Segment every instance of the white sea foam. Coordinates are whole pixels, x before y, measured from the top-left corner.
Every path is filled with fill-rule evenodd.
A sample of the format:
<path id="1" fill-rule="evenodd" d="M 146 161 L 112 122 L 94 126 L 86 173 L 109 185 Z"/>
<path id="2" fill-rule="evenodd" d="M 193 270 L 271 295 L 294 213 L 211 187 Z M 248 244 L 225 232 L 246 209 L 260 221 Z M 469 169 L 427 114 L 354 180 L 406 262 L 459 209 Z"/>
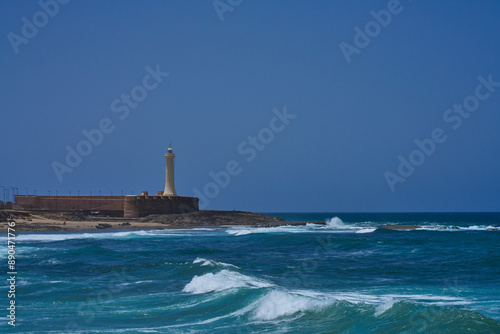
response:
<path id="1" fill-rule="evenodd" d="M 395 303 L 395 300 L 389 297 L 385 302 L 376 306 L 375 312 L 375 316 L 378 316 L 382 314 L 392 308 Z"/>
<path id="2" fill-rule="evenodd" d="M 364 233 L 370 233 L 376 230 L 376 227 L 372 227 L 349 225 L 345 224 L 339 217 L 334 217 L 330 219 L 326 219 L 325 224 L 308 223 L 304 225 L 294 226 L 289 225 L 272 227 L 233 227 L 227 230 L 226 233 L 236 236 L 242 236 L 257 233 L 257 234 L 270 233 L 351 233 L 355 232 Z"/>
<path id="3" fill-rule="evenodd" d="M 194 276 L 190 282 L 184 287 L 182 291 L 194 294 L 198 294 L 223 291 L 238 288 L 264 288 L 273 286 L 273 284 L 264 280 L 245 275 L 225 269 L 214 274 L 210 273 L 200 276 Z"/>
<path id="4" fill-rule="evenodd" d="M 290 291 L 278 290 L 273 290 L 262 297 L 245 310 L 251 313 L 254 319 L 259 320 L 272 320 L 286 316 L 297 315 L 301 316 L 306 312 L 317 312 L 340 301 L 345 301 L 354 304 L 367 304 L 376 306 L 375 315 L 381 314 L 391 308 L 396 301 L 392 297 L 384 296 L 367 295 L 352 293 L 323 293 L 305 290 Z"/>
<path id="5" fill-rule="evenodd" d="M 320 229 L 336 230 L 350 232 L 355 231 L 355 233 L 370 233 L 375 231 L 378 227 L 373 225 L 373 223 L 369 222 L 359 223 L 349 224 L 351 225 L 346 224 L 338 217 L 334 217 L 326 220 L 324 226 L 320 225 Z"/>
<path id="6" fill-rule="evenodd" d="M 470 301 L 459 297 L 418 294 L 386 294 L 378 295 L 354 292 L 321 292 L 309 290 L 297 290 L 291 291 L 278 287 L 270 282 L 262 279 L 245 275 L 228 269 L 224 269 L 219 272 L 196 276 L 181 291 L 193 294 L 202 294 L 212 292 L 230 291 L 241 288 L 260 289 L 270 289 L 264 295 L 249 305 L 232 314 L 236 316 L 243 314 L 249 314 L 255 321 L 269 321 L 286 317 L 288 321 L 290 316 L 300 317 L 307 312 L 318 312 L 339 302 L 343 301 L 354 304 L 374 305 L 374 315 L 378 316 L 391 309 L 399 301 L 410 301 L 430 305 L 463 305 L 470 304 Z M 193 262 L 213 266 L 211 260 L 198 258 Z"/>
<path id="7" fill-rule="evenodd" d="M 325 220 L 327 221 L 325 222 L 327 227 L 333 229 L 345 229 L 349 227 L 338 217 L 334 217 L 330 219 Z"/>
<path id="8" fill-rule="evenodd" d="M 480 231 L 487 230 L 500 230 L 500 228 L 496 226 L 490 226 L 492 225 L 486 226 L 483 225 L 479 226 L 475 225 L 473 226 L 465 227 L 460 229 L 467 230 L 476 230 Z"/>
<path id="9" fill-rule="evenodd" d="M 349 256 L 370 256 L 374 254 L 375 252 L 372 250 L 360 250 L 362 251 L 357 251 L 349 253 Z"/>
<path id="10" fill-rule="evenodd" d="M 216 231 L 220 229 L 218 228 L 203 228 L 199 227 L 201 228 L 185 229 L 182 230 L 186 231 Z"/>
<path id="11" fill-rule="evenodd" d="M 252 234 L 271 233 L 301 233 L 314 232 L 309 226 L 296 226 L 284 225 L 286 226 L 268 227 L 233 227 L 225 231 L 231 235 L 240 236 Z M 321 226 L 320 224 L 316 226 Z"/>
<path id="12" fill-rule="evenodd" d="M 258 227 L 232 227 L 225 232 L 231 235 L 240 236 L 258 233 L 354 233 L 371 233 L 375 231 L 381 226 L 386 225 L 391 223 L 375 223 L 370 221 L 348 224 L 344 223 L 338 216 L 325 220 L 325 224 L 307 223 L 306 225 L 298 226 L 289 226 L 291 225 L 272 227 L 266 227 L 262 228 Z M 424 225 L 415 229 L 417 230 L 448 231 L 500 231 L 500 227 L 489 225 L 474 225 L 466 227 L 438 225 Z"/>
<path id="13" fill-rule="evenodd" d="M 50 242 L 77 239 L 106 239 L 123 238 L 146 237 L 165 237 L 189 235 L 194 232 L 187 230 L 177 230 L 173 231 L 169 230 L 168 232 L 164 230 L 147 230 L 149 231 L 140 230 L 138 231 L 105 232 L 104 233 L 100 232 L 91 233 L 87 232 L 77 233 L 64 233 L 66 232 L 49 234 L 45 233 L 23 234 L 16 237 L 16 241 Z M 6 237 L 0 237 L 0 241 L 4 239 L 6 240 Z M 193 233 L 202 233 L 200 231 Z"/>
<path id="14" fill-rule="evenodd" d="M 76 239 L 97 239 L 116 238 L 120 238 L 132 236 L 143 236 L 152 235 L 152 231 L 135 231 L 133 232 L 125 232 L 103 233 L 69 233 L 47 234 L 23 234 L 16 237 L 17 241 L 26 241 L 47 242 L 60 241 Z"/>
<path id="15" fill-rule="evenodd" d="M 61 261 L 54 258 L 49 258 L 51 259 L 44 260 L 39 263 L 42 264 L 47 265 L 45 264 L 52 265 L 60 264 L 62 263 Z"/>
<path id="16" fill-rule="evenodd" d="M 444 302 L 455 302 L 453 303 L 459 302 L 468 303 L 465 299 L 457 297 L 449 296 L 445 296 L 425 294 L 415 294 L 411 295 L 395 294 L 389 294 L 384 296 L 391 298 L 410 300 L 422 302 L 427 302 L 431 301 L 433 302 L 437 301 Z"/>
<path id="17" fill-rule="evenodd" d="M 93 234 L 87 233 L 70 234 L 66 234 L 60 233 L 62 234 L 23 234 L 16 237 L 17 241 L 27 241 L 46 242 L 59 241 L 75 239 L 84 239 L 91 238 Z"/>
<path id="18" fill-rule="evenodd" d="M 127 283 L 122 283 L 117 285 L 122 286 L 126 286 L 136 284 L 151 283 L 155 281 L 151 280 L 145 280 L 141 281 L 141 280 L 139 281 Z"/>
<path id="19" fill-rule="evenodd" d="M 352 304 L 360 304 L 373 305 L 375 308 L 375 316 L 379 316 L 393 307 L 395 303 L 406 300 L 429 305 L 451 306 L 452 305 L 466 305 L 471 303 L 463 298 L 446 296 L 424 295 L 400 295 L 396 294 L 376 295 L 349 292 L 343 293 L 322 293 L 314 291 L 302 290 L 293 291 L 273 290 L 245 309 L 246 312 L 252 312 L 254 319 L 265 320 L 271 320 L 285 316 L 301 313 L 308 311 L 319 311 L 340 301 L 345 301 Z"/>
<path id="20" fill-rule="evenodd" d="M 489 226 L 483 225 L 474 225 L 465 227 L 457 226 L 434 225 L 423 225 L 415 230 L 436 231 L 446 231 L 450 232 L 457 231 L 500 231 L 500 227 L 488 225 Z"/>
<path id="21" fill-rule="evenodd" d="M 210 266 L 214 267 L 218 266 L 229 267 L 240 269 L 240 268 L 234 265 L 207 259 L 197 257 L 193 262 L 193 264 L 199 264 L 202 266 Z"/>
<path id="22" fill-rule="evenodd" d="M 322 299 L 318 298 L 314 298 L 295 293 L 291 293 L 283 291 L 273 290 L 258 300 L 252 305 L 254 309 L 253 314 L 254 319 L 263 320 L 271 320 L 285 316 L 295 314 L 299 312 L 302 312 L 321 309 L 335 302 L 335 300 L 331 298 L 326 298 Z"/>
<path id="23" fill-rule="evenodd" d="M 232 235 L 239 236 L 246 235 L 254 233 L 258 233 L 259 232 L 255 232 L 251 229 L 233 229 L 235 230 L 231 229 L 225 232 Z"/>
<path id="24" fill-rule="evenodd" d="M 362 229 L 355 232 L 357 233 L 370 233 L 374 232 L 377 228 L 366 228 L 368 229 Z"/>
<path id="25" fill-rule="evenodd" d="M 296 226 L 289 226 L 291 225 L 272 227 L 241 227 L 241 226 L 229 228 L 225 232 L 230 235 L 239 236 L 254 234 L 279 233 L 371 233 L 375 231 L 384 224 L 380 223 L 373 223 L 369 222 L 346 224 L 338 217 L 334 217 L 325 221 L 325 224 L 306 223 L 306 225 Z M 466 227 L 434 225 L 426 225 L 415 228 L 415 230 L 443 231 L 453 232 L 451 231 L 500 231 L 500 227 L 496 226 L 476 225 Z M 408 229 L 402 230 L 396 229 L 399 231 L 412 231 L 413 227 Z M 388 224 L 392 226 L 398 226 L 396 225 Z"/>

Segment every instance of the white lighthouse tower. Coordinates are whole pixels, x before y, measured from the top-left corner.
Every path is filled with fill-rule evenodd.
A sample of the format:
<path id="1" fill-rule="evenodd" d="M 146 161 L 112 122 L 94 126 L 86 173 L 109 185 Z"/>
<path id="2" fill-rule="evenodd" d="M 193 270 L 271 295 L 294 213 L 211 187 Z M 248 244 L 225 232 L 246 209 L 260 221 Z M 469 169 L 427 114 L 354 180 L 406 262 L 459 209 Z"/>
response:
<path id="1" fill-rule="evenodd" d="M 166 176 L 165 189 L 163 195 L 166 196 L 177 196 L 175 188 L 174 177 L 174 161 L 175 155 L 172 149 L 170 144 L 169 146 L 168 151 L 169 152 L 165 154 L 166 162 Z"/>

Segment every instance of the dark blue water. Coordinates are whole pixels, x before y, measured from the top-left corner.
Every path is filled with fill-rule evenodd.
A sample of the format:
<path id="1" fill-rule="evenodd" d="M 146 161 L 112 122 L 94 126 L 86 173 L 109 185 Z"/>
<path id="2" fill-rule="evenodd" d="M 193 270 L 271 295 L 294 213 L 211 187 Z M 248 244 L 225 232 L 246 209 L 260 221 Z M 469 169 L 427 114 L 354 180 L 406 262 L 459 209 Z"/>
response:
<path id="1" fill-rule="evenodd" d="M 0 325 L 0 332 L 42 333 L 402 333 L 500 333 L 500 232 L 493 229 L 500 226 L 500 214 L 373 214 L 287 213 L 280 215 L 289 220 L 316 221 L 329 220 L 327 226 L 315 225 L 268 228 L 237 227 L 226 229 L 89 233 L 25 233 L 18 236 L 17 326 L 12 330 L 5 319 Z M 425 225 L 422 230 L 404 231 L 377 229 L 381 225 Z M 7 307 L 6 284 L 1 299 Z M 7 250 L 3 246 L 1 256 L 6 263 Z M 455 229 L 435 229 L 436 225 Z"/>

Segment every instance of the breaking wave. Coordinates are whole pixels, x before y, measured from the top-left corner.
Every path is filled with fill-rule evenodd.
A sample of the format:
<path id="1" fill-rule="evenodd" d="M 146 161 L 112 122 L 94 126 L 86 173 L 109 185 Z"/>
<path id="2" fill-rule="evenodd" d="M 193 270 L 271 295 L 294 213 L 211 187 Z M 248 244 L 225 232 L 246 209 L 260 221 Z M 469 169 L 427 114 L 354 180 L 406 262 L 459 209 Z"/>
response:
<path id="1" fill-rule="evenodd" d="M 457 226 L 449 225 L 431 225 L 427 224 L 417 225 L 400 225 L 396 223 L 375 223 L 371 222 L 347 223 L 343 222 L 338 216 L 325 220 L 325 224 L 313 223 L 307 223 L 304 225 L 290 225 L 271 227 L 241 227 L 241 226 L 230 228 L 226 231 L 227 235 L 242 236 L 252 234 L 279 233 L 359 233 L 363 234 L 368 233 L 372 233 L 380 229 L 387 229 L 403 231 L 500 231 L 499 226 L 487 225 Z"/>
<path id="2" fill-rule="evenodd" d="M 375 318 L 387 312 L 397 305 L 405 302 L 411 309 L 415 304 L 428 307 L 465 306 L 473 302 L 459 297 L 424 294 L 387 294 L 379 295 L 357 292 L 322 292 L 311 290 L 289 290 L 265 279 L 243 274 L 236 270 L 228 269 L 223 269 L 219 271 L 206 273 L 200 276 L 196 275 L 183 287 L 182 292 L 194 295 L 205 295 L 207 302 L 216 302 L 228 293 L 236 294 L 235 298 L 243 301 L 237 310 L 226 316 L 244 316 L 253 321 L 270 321 L 278 319 L 284 319 L 293 320 L 308 314 L 349 307 L 360 307 L 364 312 L 368 312 Z M 221 265 L 221 262 L 198 258 L 192 263 L 206 265 L 211 267 Z M 229 263 L 222 266 L 238 268 Z M 223 295 L 211 295 L 223 292 Z"/>
<path id="3" fill-rule="evenodd" d="M 325 307 L 331 305 L 335 300 L 331 298 L 316 298 L 296 293 L 291 293 L 284 291 L 272 290 L 250 306 L 252 318 L 260 320 L 271 320 L 287 316 L 294 315 L 298 313 L 309 311 L 320 310 Z"/>
<path id="4" fill-rule="evenodd" d="M 416 228 L 416 230 L 437 231 L 496 231 L 500 230 L 500 228 L 496 226 L 488 225 L 489 226 L 481 225 L 476 225 L 463 227 L 459 226 L 436 225 L 423 225 L 421 226 Z"/>
<path id="5" fill-rule="evenodd" d="M 24 233 L 16 236 L 16 241 L 39 242 L 52 242 L 76 239 L 129 239 L 155 237 L 167 237 L 190 236 L 190 235 L 203 233 L 209 235 L 213 233 L 214 229 L 202 228 L 198 229 L 162 230 L 143 230 L 131 231 L 109 232 L 92 232 L 70 233 L 66 232 L 52 233 Z M 7 240 L 7 237 L 0 237 L 0 241 Z"/>
<path id="6" fill-rule="evenodd" d="M 348 228 L 344 222 L 341 219 L 337 217 L 333 217 L 333 218 L 326 220 L 326 225 L 328 228 L 337 229 L 343 229 Z"/>
<path id="7" fill-rule="evenodd" d="M 197 257 L 193 262 L 193 264 L 199 264 L 202 266 L 206 266 L 219 267 L 217 266 L 225 267 L 229 267 L 238 268 L 238 269 L 240 268 L 234 265 L 216 261 L 212 260 L 209 260 L 202 258 Z"/>
<path id="8" fill-rule="evenodd" d="M 260 288 L 271 287 L 272 284 L 264 280 L 259 279 L 241 274 L 240 273 L 224 269 L 221 271 L 214 274 L 212 273 L 208 273 L 201 276 L 194 276 L 190 283 L 187 284 L 182 291 L 194 294 L 201 294 L 211 292 L 218 292 L 238 288 L 250 288 L 255 289 Z"/>
<path id="9" fill-rule="evenodd" d="M 325 221 L 325 224 L 309 223 L 302 225 L 294 226 L 290 225 L 271 227 L 234 227 L 227 230 L 226 233 L 236 236 L 241 236 L 258 233 L 336 233 L 373 233 L 378 228 L 375 226 L 367 226 L 367 223 L 353 224 L 345 224 L 339 217 L 334 217 Z"/>

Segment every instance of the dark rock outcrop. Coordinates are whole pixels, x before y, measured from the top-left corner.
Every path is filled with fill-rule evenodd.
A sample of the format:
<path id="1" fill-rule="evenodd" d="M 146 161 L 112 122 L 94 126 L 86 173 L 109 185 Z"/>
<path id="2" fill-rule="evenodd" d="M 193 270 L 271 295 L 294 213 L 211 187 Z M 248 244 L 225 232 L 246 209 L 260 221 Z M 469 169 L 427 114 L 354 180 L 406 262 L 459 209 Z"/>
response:
<path id="1" fill-rule="evenodd" d="M 274 217 L 256 213 L 237 211 L 225 211 L 204 210 L 200 211 L 183 214 L 152 215 L 142 218 L 141 221 L 145 222 L 165 224 L 176 226 L 184 226 L 188 227 L 197 226 L 214 226 L 237 225 L 267 226 L 272 225 L 283 225 L 284 219 L 280 217 Z"/>
<path id="2" fill-rule="evenodd" d="M 97 224 L 96 227 L 96 229 L 107 229 L 112 227 L 112 225 L 110 224 L 100 223 L 102 224 Z"/>

